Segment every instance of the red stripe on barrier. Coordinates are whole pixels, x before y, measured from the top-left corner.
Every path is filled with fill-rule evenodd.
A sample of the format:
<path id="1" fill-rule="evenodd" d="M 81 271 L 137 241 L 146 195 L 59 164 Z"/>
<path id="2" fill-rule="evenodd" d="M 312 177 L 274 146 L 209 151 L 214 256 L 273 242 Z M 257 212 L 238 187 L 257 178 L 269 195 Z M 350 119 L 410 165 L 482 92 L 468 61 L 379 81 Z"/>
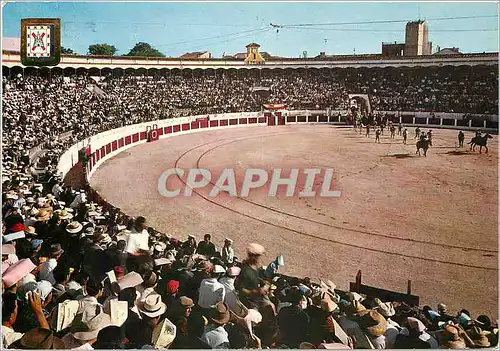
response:
<path id="1" fill-rule="evenodd" d="M 117 142 L 116 140 L 112 142 L 112 146 L 111 147 L 112 151 L 113 151 L 117 150 L 118 146 L 117 148 Z"/>
<path id="2" fill-rule="evenodd" d="M 174 124 L 173 129 L 174 134 L 175 132 L 179 132 L 180 130 L 180 125 L 175 125 Z"/>
<path id="3" fill-rule="evenodd" d="M 136 133 L 132 135 L 132 142 L 134 143 L 139 141 L 139 133 Z"/>
<path id="4" fill-rule="evenodd" d="M 219 120 L 219 126 L 227 126 L 228 124 L 228 120 L 226 119 L 221 119 L 223 120 Z"/>
<path id="5" fill-rule="evenodd" d="M 102 146 L 100 150 L 101 158 L 105 158 L 104 157 L 106 154 L 105 146 Z"/>
<path id="6" fill-rule="evenodd" d="M 266 117 L 259 117 L 258 119 L 258 123 L 266 123 L 267 121 L 266 122 Z"/>
<path id="7" fill-rule="evenodd" d="M 209 123 L 210 127 L 218 127 L 219 125 L 218 120 L 211 120 Z"/>
<path id="8" fill-rule="evenodd" d="M 172 126 L 167 126 L 169 127 L 165 127 L 164 130 L 165 134 L 169 134 L 172 133 Z"/>
<path id="9" fill-rule="evenodd" d="M 229 121 L 229 125 L 237 125 L 238 123 L 238 119 L 236 118 L 234 119 L 230 119 Z"/>
<path id="10" fill-rule="evenodd" d="M 147 139 L 147 134 L 144 130 L 144 132 L 140 132 L 139 138 L 141 139 L 139 140 L 143 140 Z"/>
<path id="11" fill-rule="evenodd" d="M 190 130 L 190 125 L 189 123 L 185 123 L 183 124 L 182 125 L 182 131 L 185 131 Z"/>
<path id="12" fill-rule="evenodd" d="M 248 119 L 246 118 L 240 118 L 239 120 L 239 124 L 246 124 L 248 123 Z"/>
<path id="13" fill-rule="evenodd" d="M 132 140 L 131 136 L 126 136 L 125 139 L 125 145 L 127 145 L 131 144 Z"/>
<path id="14" fill-rule="evenodd" d="M 250 124 L 254 124 L 257 123 L 257 118 L 253 117 L 252 117 L 248 119 L 248 123 Z"/>
<path id="15" fill-rule="evenodd" d="M 118 148 L 120 148 L 124 146 L 124 139 L 122 138 L 121 137 L 118 141 Z"/>
<path id="16" fill-rule="evenodd" d="M 105 148 L 106 152 L 106 154 L 112 153 L 111 152 L 111 143 L 108 143 Z"/>
<path id="17" fill-rule="evenodd" d="M 190 127 L 192 129 L 198 129 L 199 127 L 199 122 L 197 121 L 192 121 Z"/>
<path id="18" fill-rule="evenodd" d="M 157 128 L 158 136 L 160 136 L 164 134 L 164 129 L 163 128 L 159 128 L 158 130 Z"/>

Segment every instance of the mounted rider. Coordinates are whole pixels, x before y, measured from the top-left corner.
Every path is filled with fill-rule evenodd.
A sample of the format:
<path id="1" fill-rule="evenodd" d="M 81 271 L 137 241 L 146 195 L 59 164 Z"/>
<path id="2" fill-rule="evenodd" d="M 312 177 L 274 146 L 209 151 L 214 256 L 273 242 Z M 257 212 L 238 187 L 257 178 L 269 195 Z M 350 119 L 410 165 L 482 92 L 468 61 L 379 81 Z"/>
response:
<path id="1" fill-rule="evenodd" d="M 415 135 L 414 139 L 416 139 L 420 134 L 420 129 L 418 126 L 415 130 Z"/>
<path id="2" fill-rule="evenodd" d="M 419 138 L 419 141 L 424 142 L 422 141 L 426 141 L 428 140 L 427 138 L 427 134 L 426 136 L 425 132 L 422 131 Z"/>

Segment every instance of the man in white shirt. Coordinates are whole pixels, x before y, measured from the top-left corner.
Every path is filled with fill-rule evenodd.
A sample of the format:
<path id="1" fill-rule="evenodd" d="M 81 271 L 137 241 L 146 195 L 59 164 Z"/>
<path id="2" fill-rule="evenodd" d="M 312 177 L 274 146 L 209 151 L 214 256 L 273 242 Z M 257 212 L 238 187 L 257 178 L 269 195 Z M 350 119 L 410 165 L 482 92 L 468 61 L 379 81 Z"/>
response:
<path id="1" fill-rule="evenodd" d="M 199 290 L 199 294 L 198 305 L 202 308 L 206 309 L 210 308 L 214 306 L 219 302 L 224 302 L 226 294 L 226 290 L 223 284 L 218 281 L 218 278 L 226 271 L 220 266 L 216 265 L 212 273 L 211 278 L 202 280 Z"/>
<path id="2" fill-rule="evenodd" d="M 60 244 L 51 244 L 49 259 L 45 262 L 43 264 L 40 270 L 39 275 L 40 280 L 45 280 L 49 281 L 53 285 L 57 284 L 52 273 L 57 266 L 57 261 L 60 257 L 63 251 Z"/>
<path id="3" fill-rule="evenodd" d="M 78 208 L 79 205 L 86 202 L 86 195 L 83 190 L 78 194 L 77 194 L 73 201 L 70 205 L 69 207 L 74 209 Z"/>
<path id="4" fill-rule="evenodd" d="M 127 241 L 126 252 L 132 255 L 136 255 L 140 254 L 140 251 L 149 251 L 149 234 L 147 231 L 148 225 L 146 219 L 143 217 L 138 217 L 135 221 L 133 228 L 128 236 Z"/>
<path id="5" fill-rule="evenodd" d="M 59 196 L 64 190 L 59 181 L 57 181 L 57 183 L 53 186 L 51 192 L 56 196 L 54 197 L 59 198 Z"/>

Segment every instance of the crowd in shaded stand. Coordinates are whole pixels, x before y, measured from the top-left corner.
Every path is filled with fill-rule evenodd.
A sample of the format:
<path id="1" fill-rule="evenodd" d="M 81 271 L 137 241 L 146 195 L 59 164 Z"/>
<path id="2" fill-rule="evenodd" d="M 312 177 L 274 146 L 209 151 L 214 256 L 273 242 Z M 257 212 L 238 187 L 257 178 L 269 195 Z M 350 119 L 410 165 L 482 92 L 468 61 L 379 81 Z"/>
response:
<path id="1" fill-rule="evenodd" d="M 354 70 L 343 80 L 334 72 L 305 76 L 297 72 L 269 77 L 220 77 L 216 79 L 173 76 L 153 80 L 109 78 L 98 84 L 101 90 L 89 89 L 93 84 L 89 77 L 73 77 L 68 84 L 62 78 L 20 77 L 4 80 L 3 106 L 2 213 L 2 347 L 24 349 L 94 349 L 155 348 L 205 349 L 212 348 L 482 348 L 496 345 L 498 341 L 497 323 L 485 315 L 472 315 L 467 310 L 449 311 L 445 305 L 416 307 L 338 290 L 333 282 L 285 277 L 278 274 L 284 258 L 267 257 L 263 245 L 248 243 L 246 252 L 234 253 L 231 237 L 220 243 L 212 243 L 210 235 L 195 233 L 186 238 L 175 238 L 152 231 L 145 217 L 130 218 L 92 201 L 92 193 L 66 186 L 54 171 L 54 164 L 67 146 L 89 135 L 126 124 L 167 117 L 177 109 L 210 113 L 254 110 L 259 108 L 249 88 L 258 84 L 272 87 L 269 102 L 283 102 L 300 109 L 303 102 L 334 108 L 347 106 L 347 91 L 366 88 L 373 90 L 372 99 L 378 106 L 419 109 L 432 89 L 443 92 L 437 99 L 438 106 L 461 108 L 468 112 L 485 112 L 497 102 L 486 99 L 497 89 L 496 76 L 479 70 L 470 71 L 468 78 L 458 81 L 443 70 L 429 73 L 425 81 L 415 73 L 393 82 L 385 70 L 374 79 L 369 73 Z M 26 151 L 43 141 L 47 143 L 52 163 L 41 176 L 36 174 Z M 456 104 L 447 91 L 461 92 L 460 104 Z M 62 141 L 57 136 L 70 130 L 74 133 Z M 406 102 L 401 102 L 399 94 L 404 94 Z"/>

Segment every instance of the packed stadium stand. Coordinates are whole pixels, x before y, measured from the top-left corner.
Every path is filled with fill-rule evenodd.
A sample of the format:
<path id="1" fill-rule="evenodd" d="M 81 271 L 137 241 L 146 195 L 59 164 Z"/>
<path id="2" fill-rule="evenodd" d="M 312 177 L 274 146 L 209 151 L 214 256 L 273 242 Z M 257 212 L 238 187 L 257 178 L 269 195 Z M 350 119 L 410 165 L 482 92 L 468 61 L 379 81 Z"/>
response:
<path id="1" fill-rule="evenodd" d="M 234 252 L 230 238 L 220 247 L 205 236 L 202 227 L 196 237 L 176 238 L 160 234 L 148 227 L 146 217 L 131 218 L 110 207 L 89 188 L 73 189 L 56 174 L 56 164 L 61 154 L 71 145 L 97 133 L 126 125 L 181 116 L 234 112 L 261 111 L 263 103 L 284 103 L 289 110 L 326 109 L 345 111 L 349 108 L 349 94 L 368 94 L 373 111 L 415 111 L 472 115 L 498 115 L 498 67 L 469 65 L 438 67 L 298 69 L 255 71 L 235 70 L 214 73 L 187 70 L 165 71 L 145 76 L 143 71 L 129 71 L 118 74 L 77 69 L 71 75 L 62 70 L 4 70 L 3 82 L 2 225 L 2 338 L 4 347 L 17 348 L 116 349 L 131 348 L 338 348 L 481 348 L 498 345 L 498 328 L 495 321 L 486 315 L 473 315 L 466 310 L 448 310 L 445 301 L 437 306 L 415 306 L 410 303 L 340 291 L 332 282 L 313 282 L 308 278 L 287 277 L 279 275 L 280 257 L 261 270 L 265 248 L 257 244 L 249 244 L 246 252 Z M 255 92 L 255 87 L 269 88 L 263 93 Z"/>

